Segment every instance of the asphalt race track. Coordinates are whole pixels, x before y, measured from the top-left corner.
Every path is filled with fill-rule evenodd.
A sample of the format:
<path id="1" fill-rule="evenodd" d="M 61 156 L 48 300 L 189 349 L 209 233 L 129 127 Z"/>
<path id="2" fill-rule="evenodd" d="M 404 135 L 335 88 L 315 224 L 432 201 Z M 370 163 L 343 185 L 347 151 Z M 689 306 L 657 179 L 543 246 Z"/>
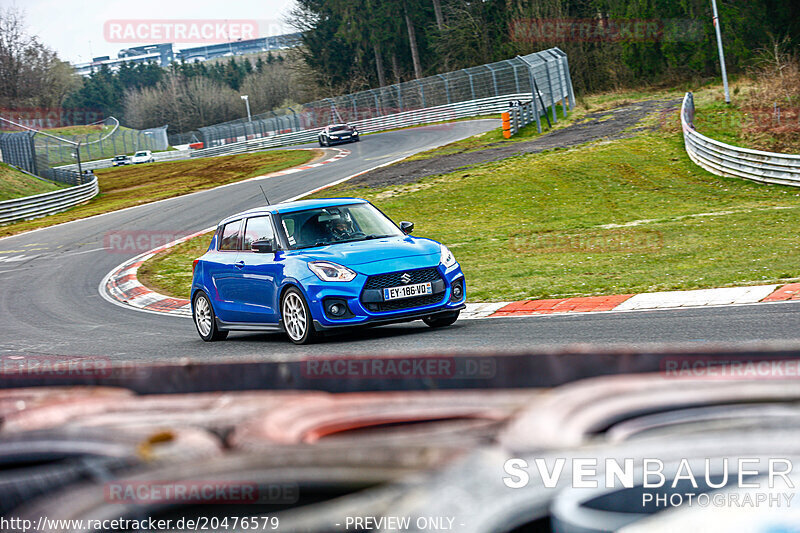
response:
<path id="1" fill-rule="evenodd" d="M 745 341 L 800 341 L 800 307 L 797 302 L 639 312 L 628 312 L 474 320 L 462 320 L 443 330 L 432 331 L 420 321 L 339 334 L 310 347 L 293 346 L 283 335 L 233 332 L 227 341 L 207 344 L 200 340 L 190 319 L 161 316 L 120 307 L 103 300 L 98 291 L 99 282 L 112 268 L 141 252 L 125 255 L 104 250 L 104 235 L 111 231 L 194 232 L 214 225 L 224 216 L 264 204 L 258 184 L 263 185 L 273 202 L 285 200 L 342 178 L 412 154 L 496 127 L 496 119 L 425 127 L 366 136 L 362 142 L 343 146 L 353 152 L 342 160 L 300 173 L 228 186 L 0 240 L 0 355 L 97 355 L 123 360 L 161 360 L 174 357 L 201 359 L 243 358 L 288 359 L 304 354 L 397 353 L 443 351 L 508 350 L 580 343 L 642 344 L 656 342 L 721 343 Z"/>

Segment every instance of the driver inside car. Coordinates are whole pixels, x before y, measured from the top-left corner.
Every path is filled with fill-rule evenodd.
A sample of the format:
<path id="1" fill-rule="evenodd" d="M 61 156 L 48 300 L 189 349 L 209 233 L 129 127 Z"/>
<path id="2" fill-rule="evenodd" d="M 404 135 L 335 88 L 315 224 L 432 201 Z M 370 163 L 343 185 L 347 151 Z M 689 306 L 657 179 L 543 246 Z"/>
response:
<path id="1" fill-rule="evenodd" d="M 329 230 L 333 240 L 338 241 L 348 239 L 352 237 L 353 233 L 352 223 L 344 217 L 339 217 L 334 219 L 329 222 Z"/>

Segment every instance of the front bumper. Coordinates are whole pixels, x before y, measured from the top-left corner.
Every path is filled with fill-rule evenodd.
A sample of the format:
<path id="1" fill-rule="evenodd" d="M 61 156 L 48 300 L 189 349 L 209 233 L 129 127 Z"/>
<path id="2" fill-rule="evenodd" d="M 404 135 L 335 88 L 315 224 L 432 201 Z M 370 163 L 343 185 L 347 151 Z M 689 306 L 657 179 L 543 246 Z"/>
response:
<path id="1" fill-rule="evenodd" d="M 328 138 L 328 143 L 332 145 L 335 144 L 342 144 L 354 142 L 358 141 L 359 137 L 359 135 L 354 135 L 356 136 L 351 136 L 350 138 L 344 139 L 338 139 Z"/>
<path id="2" fill-rule="evenodd" d="M 360 274 L 350 283 L 322 282 L 315 278 L 307 278 L 304 288 L 315 327 L 318 331 L 343 327 L 392 323 L 414 320 L 437 314 L 446 314 L 458 311 L 465 307 L 466 293 L 466 281 L 460 265 L 457 264 L 446 270 L 441 264 L 436 267 L 442 280 L 432 282 L 433 294 L 425 298 L 424 304 L 393 310 L 375 310 L 383 307 L 375 305 L 375 290 L 364 289 L 368 276 Z M 345 318 L 332 318 L 326 313 L 325 302 L 332 299 L 345 301 L 348 309 Z M 457 301 L 452 299 L 453 283 L 461 283 L 462 295 Z M 399 299 L 390 302 L 400 302 Z"/>

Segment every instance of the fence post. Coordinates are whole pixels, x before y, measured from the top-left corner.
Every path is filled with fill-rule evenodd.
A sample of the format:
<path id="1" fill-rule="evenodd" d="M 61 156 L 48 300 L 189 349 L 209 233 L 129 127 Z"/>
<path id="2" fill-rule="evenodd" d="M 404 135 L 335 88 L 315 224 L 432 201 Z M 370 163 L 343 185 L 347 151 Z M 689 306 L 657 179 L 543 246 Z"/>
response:
<path id="1" fill-rule="evenodd" d="M 511 64 L 514 74 L 516 93 L 519 94 L 520 92 L 520 88 L 519 79 L 517 71 L 517 65 L 514 63 L 509 61 Z"/>
<path id="2" fill-rule="evenodd" d="M 565 72 L 566 79 L 568 86 L 568 90 L 572 108 L 576 108 L 576 103 L 573 85 L 572 83 L 567 54 L 559 49 Z"/>
<path id="3" fill-rule="evenodd" d="M 424 87 L 422 83 L 418 78 L 417 80 L 415 80 L 419 88 L 420 92 L 422 108 L 426 108 L 425 95 L 424 91 Z"/>
<path id="4" fill-rule="evenodd" d="M 545 64 L 545 70 L 547 77 L 548 84 L 550 93 L 550 101 L 552 112 L 553 122 L 557 124 L 557 114 L 555 106 L 554 89 L 551 75 L 549 65 L 549 61 L 545 58 L 541 58 Z"/>
<path id="5" fill-rule="evenodd" d="M 538 91 L 534 76 L 532 65 L 523 57 L 518 55 L 516 58 L 524 62 L 528 68 L 531 92 L 531 99 L 533 106 L 534 113 L 537 126 L 537 132 L 541 134 L 542 132 L 541 122 L 537 99 L 538 95 Z"/>
<path id="6" fill-rule="evenodd" d="M 449 86 L 449 81 L 444 75 L 440 74 L 436 76 L 443 80 L 445 87 L 445 91 L 448 105 L 449 104 L 451 103 L 450 91 Z"/>
<path id="7" fill-rule="evenodd" d="M 469 79 L 471 94 L 472 100 L 476 100 L 476 95 L 474 86 L 474 82 L 472 74 L 467 70 L 465 68 L 464 71 L 467 75 Z"/>
<path id="8" fill-rule="evenodd" d="M 495 92 L 495 96 L 499 96 L 498 84 L 497 83 L 496 73 L 495 71 L 490 64 L 483 65 L 488 68 L 492 74 L 494 90 Z"/>
<path id="9" fill-rule="evenodd" d="M 378 99 L 378 97 L 374 89 L 369 91 L 373 96 L 375 103 L 375 116 L 381 116 L 381 108 L 380 103 Z"/>
<path id="10" fill-rule="evenodd" d="M 567 106 L 565 90 L 564 78 L 562 70 L 562 64 L 558 55 L 554 51 L 550 50 L 547 52 L 554 58 L 556 66 L 558 73 L 559 95 L 562 102 L 562 114 L 564 118 L 567 118 Z"/>

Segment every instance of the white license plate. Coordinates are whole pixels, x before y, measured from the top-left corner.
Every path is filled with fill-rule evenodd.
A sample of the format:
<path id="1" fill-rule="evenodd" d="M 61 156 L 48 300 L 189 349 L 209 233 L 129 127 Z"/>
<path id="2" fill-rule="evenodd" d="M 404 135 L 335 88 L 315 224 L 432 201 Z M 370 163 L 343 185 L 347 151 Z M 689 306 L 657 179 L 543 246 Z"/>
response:
<path id="1" fill-rule="evenodd" d="M 430 281 L 425 283 L 387 288 L 383 289 L 384 300 L 392 300 L 412 297 L 430 294 L 432 294 L 432 289 Z"/>

